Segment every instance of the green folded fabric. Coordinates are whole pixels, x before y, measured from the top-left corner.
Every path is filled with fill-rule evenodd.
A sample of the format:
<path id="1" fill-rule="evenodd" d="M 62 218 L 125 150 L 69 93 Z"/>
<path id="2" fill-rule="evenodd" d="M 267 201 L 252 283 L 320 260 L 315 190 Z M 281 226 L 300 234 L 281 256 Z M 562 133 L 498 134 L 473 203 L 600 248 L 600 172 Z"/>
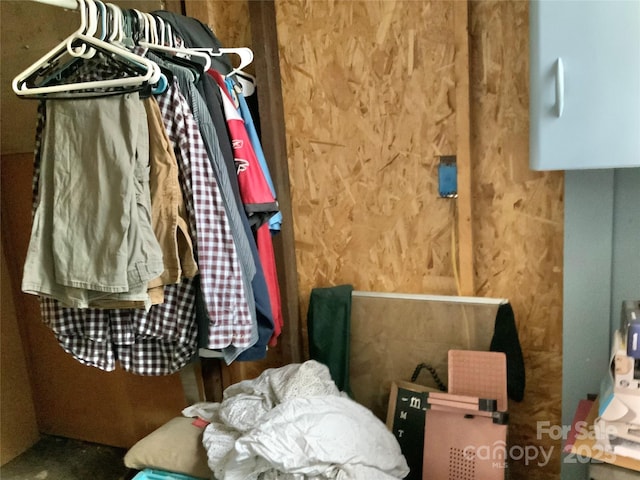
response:
<path id="1" fill-rule="evenodd" d="M 310 297 L 307 319 L 310 358 L 319 361 L 327 366 L 336 385 L 341 390 L 352 396 L 349 383 L 350 328 L 351 322 L 351 295 L 354 288 L 350 285 L 342 285 L 332 287 L 312 289 Z"/>

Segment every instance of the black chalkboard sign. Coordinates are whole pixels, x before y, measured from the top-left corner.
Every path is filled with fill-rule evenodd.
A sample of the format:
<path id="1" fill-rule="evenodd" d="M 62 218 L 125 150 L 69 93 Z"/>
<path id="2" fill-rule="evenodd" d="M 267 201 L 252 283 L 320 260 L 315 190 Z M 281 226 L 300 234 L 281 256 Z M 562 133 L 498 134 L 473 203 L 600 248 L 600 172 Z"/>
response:
<path id="1" fill-rule="evenodd" d="M 422 480 L 423 453 L 424 447 L 425 420 L 427 405 L 428 392 L 438 390 L 413 383 L 401 382 L 392 382 L 386 425 L 396 437 L 410 469 L 410 474 L 404 479 L 409 480 Z"/>

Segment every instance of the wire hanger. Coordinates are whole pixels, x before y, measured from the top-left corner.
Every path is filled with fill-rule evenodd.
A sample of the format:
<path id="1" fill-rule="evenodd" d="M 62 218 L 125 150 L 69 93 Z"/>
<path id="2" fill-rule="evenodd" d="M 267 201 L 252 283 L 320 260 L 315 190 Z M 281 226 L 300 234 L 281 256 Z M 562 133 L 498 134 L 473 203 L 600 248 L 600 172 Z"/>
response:
<path id="1" fill-rule="evenodd" d="M 86 34 L 85 28 L 88 24 L 85 9 L 86 2 L 91 5 L 93 0 L 77 0 L 80 6 L 81 16 L 81 28 L 69 36 L 53 49 L 15 77 L 12 82 L 12 89 L 17 95 L 25 97 L 83 90 L 132 87 L 139 87 L 147 83 L 154 84 L 160 79 L 160 69 L 154 62 L 115 45 Z M 138 73 L 130 76 L 114 79 L 41 86 L 36 86 L 35 82 L 42 72 L 47 70 L 56 65 L 57 61 L 65 54 L 69 54 L 73 56 L 87 58 L 91 48 L 103 52 L 118 61 L 125 63 L 128 67 L 127 71 Z M 80 48 L 74 49 L 73 42 L 83 42 Z M 90 32 L 93 25 L 86 32 Z"/>

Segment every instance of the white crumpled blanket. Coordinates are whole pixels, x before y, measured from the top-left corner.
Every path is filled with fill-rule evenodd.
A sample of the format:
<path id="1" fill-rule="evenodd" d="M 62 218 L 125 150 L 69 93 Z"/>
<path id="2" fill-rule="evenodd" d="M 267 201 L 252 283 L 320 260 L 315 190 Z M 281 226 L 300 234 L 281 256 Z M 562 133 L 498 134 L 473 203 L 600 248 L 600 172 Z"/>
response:
<path id="1" fill-rule="evenodd" d="M 388 480 L 404 478 L 409 472 L 406 461 L 395 438 L 381 421 L 368 410 L 339 392 L 326 366 L 312 360 L 301 364 L 293 364 L 280 368 L 266 370 L 256 379 L 242 381 L 225 389 L 222 403 L 199 403 L 185 409 L 182 414 L 191 417 L 199 416 L 211 422 L 204 431 L 203 443 L 208 455 L 208 464 L 217 480 Z"/>

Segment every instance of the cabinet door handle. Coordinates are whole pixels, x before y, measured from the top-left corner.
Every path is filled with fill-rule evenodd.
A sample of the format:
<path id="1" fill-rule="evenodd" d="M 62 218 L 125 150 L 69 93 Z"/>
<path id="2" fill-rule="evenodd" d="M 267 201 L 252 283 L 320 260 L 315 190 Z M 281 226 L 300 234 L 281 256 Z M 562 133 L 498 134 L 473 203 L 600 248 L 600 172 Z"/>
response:
<path id="1" fill-rule="evenodd" d="M 556 93 L 556 114 L 559 119 L 562 116 L 564 108 L 564 69 L 562 60 L 559 56 L 556 63 L 556 81 L 555 85 Z"/>

